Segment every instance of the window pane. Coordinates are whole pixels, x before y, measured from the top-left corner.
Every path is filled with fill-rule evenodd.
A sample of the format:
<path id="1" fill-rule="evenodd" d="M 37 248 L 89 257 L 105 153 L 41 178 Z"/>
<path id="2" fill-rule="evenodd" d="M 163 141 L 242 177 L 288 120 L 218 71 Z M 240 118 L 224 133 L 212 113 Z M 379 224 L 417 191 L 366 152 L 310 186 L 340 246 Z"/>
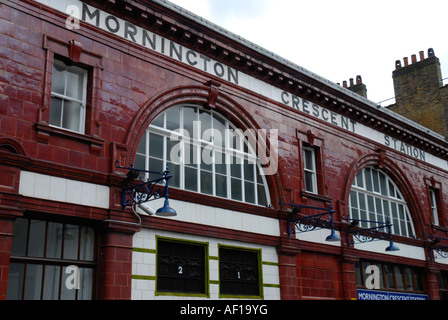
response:
<path id="1" fill-rule="evenodd" d="M 201 130 L 200 131 L 200 139 L 210 142 L 212 141 L 211 120 L 211 114 L 208 112 L 203 110 L 199 110 L 199 118 Z"/>
<path id="2" fill-rule="evenodd" d="M 366 168 L 364 171 L 365 175 L 366 189 L 368 191 L 373 191 L 372 183 L 372 179 L 371 172 L 370 168 Z"/>
<path id="3" fill-rule="evenodd" d="M 242 159 L 238 157 L 233 156 L 232 158 L 231 169 L 231 175 L 232 177 L 241 178 L 241 169 Z"/>
<path id="4" fill-rule="evenodd" d="M 61 119 L 62 115 L 62 108 L 63 100 L 58 98 L 53 97 L 51 98 L 50 113 L 50 118 L 49 120 L 50 124 L 59 127 L 63 126 L 62 125 Z"/>
<path id="5" fill-rule="evenodd" d="M 52 92 L 54 92 L 63 95 L 65 94 L 65 70 L 66 68 L 55 63 L 53 66 L 52 83 Z"/>
<path id="6" fill-rule="evenodd" d="M 11 247 L 11 255 L 23 256 L 26 255 L 26 251 L 28 231 L 28 220 L 19 218 L 14 222 L 13 227 L 13 237 Z"/>
<path id="7" fill-rule="evenodd" d="M 309 149 L 304 149 L 304 165 L 305 169 L 310 169 L 308 170 L 314 171 L 313 156 L 313 152 Z"/>
<path id="8" fill-rule="evenodd" d="M 245 159 L 244 162 L 244 176 L 245 180 L 250 181 L 254 181 L 254 172 L 255 166 L 254 162 L 249 161 Z"/>
<path id="9" fill-rule="evenodd" d="M 162 127 L 163 129 L 164 125 L 164 113 L 163 113 L 160 115 L 155 119 L 153 121 L 151 124 L 152 125 L 160 127 Z"/>
<path id="10" fill-rule="evenodd" d="M 184 159 L 185 165 L 187 165 L 190 167 L 194 167 L 196 168 L 200 162 L 199 163 L 200 156 L 198 153 L 199 148 L 196 145 L 185 143 L 184 155 Z"/>
<path id="11" fill-rule="evenodd" d="M 23 284 L 25 272 L 25 265 L 20 263 L 10 263 L 9 268 L 8 275 L 7 296 L 7 300 L 22 300 Z"/>
<path id="12" fill-rule="evenodd" d="M 208 146 L 204 148 L 201 148 L 201 169 L 211 171 L 213 170 L 213 148 Z"/>
<path id="13" fill-rule="evenodd" d="M 194 127 L 193 126 L 195 121 L 198 121 L 196 110 L 196 108 L 190 107 L 184 107 L 183 110 L 183 114 L 184 124 L 183 128 L 188 132 L 188 137 L 193 139 L 194 135 L 193 131 Z"/>
<path id="14" fill-rule="evenodd" d="M 172 177 L 169 181 L 169 186 L 176 187 L 174 188 L 179 188 L 180 186 L 180 167 L 178 164 L 170 163 L 171 162 L 167 163 L 168 169 L 170 171 L 170 175 L 172 175 Z"/>
<path id="15" fill-rule="evenodd" d="M 257 187 L 258 197 L 258 204 L 263 206 L 267 206 L 268 205 L 264 185 L 260 185 L 260 183 Z"/>
<path id="16" fill-rule="evenodd" d="M 198 190 L 197 181 L 197 172 L 198 170 L 193 168 L 187 167 L 185 167 L 185 189 L 193 191 L 197 191 Z"/>
<path id="17" fill-rule="evenodd" d="M 220 152 L 215 152 L 215 169 L 217 173 L 226 174 L 227 172 L 227 167 L 225 154 Z"/>
<path id="18" fill-rule="evenodd" d="M 51 258 L 61 258 L 62 250 L 63 225 L 60 223 L 49 222 L 48 225 L 47 236 L 47 240 L 46 257 Z"/>
<path id="19" fill-rule="evenodd" d="M 146 131 L 142 138 L 138 147 L 137 152 L 137 153 L 142 155 L 146 155 L 146 138 L 148 133 Z"/>
<path id="20" fill-rule="evenodd" d="M 257 252 L 253 252 L 241 250 L 230 249 L 224 248 L 220 248 L 219 253 L 219 264 L 220 286 L 220 294 L 237 295 L 256 296 L 260 294 L 259 275 L 259 268 L 258 261 L 259 257 Z"/>
<path id="21" fill-rule="evenodd" d="M 149 160 L 149 165 L 148 169 L 151 171 L 161 172 L 165 171 L 166 167 L 163 166 L 163 160 L 155 159 L 150 157 Z M 149 179 L 153 179 L 157 177 L 161 177 L 159 175 L 155 175 L 151 176 L 150 174 Z"/>
<path id="22" fill-rule="evenodd" d="M 386 179 L 386 177 L 383 173 L 379 173 L 380 183 L 381 194 L 385 196 L 389 195 L 388 194 Z"/>
<path id="23" fill-rule="evenodd" d="M 80 260 L 89 261 L 93 261 L 94 259 L 94 247 L 95 235 L 93 229 L 89 227 L 85 226 L 81 226 L 81 235 L 80 250 L 80 254 L 79 258 Z"/>
<path id="24" fill-rule="evenodd" d="M 66 96 L 68 96 L 81 101 L 83 100 L 83 87 L 84 75 L 83 73 L 72 70 L 71 70 L 67 72 L 67 81 Z"/>
<path id="25" fill-rule="evenodd" d="M 215 114 L 213 117 L 213 141 L 215 145 L 220 146 L 225 146 L 225 130 L 226 126 L 225 124 L 225 120 Z"/>
<path id="26" fill-rule="evenodd" d="M 251 203 L 255 203 L 256 199 L 255 198 L 255 187 L 254 183 L 249 182 L 245 182 L 245 201 Z"/>
<path id="27" fill-rule="evenodd" d="M 28 256 L 35 257 L 43 257 L 45 246 L 45 231 L 46 223 L 43 221 L 34 220 L 30 220 L 29 242 L 28 245 Z"/>
<path id="28" fill-rule="evenodd" d="M 41 296 L 42 277 L 43 265 L 27 264 L 26 269 L 25 291 L 24 300 L 40 300 Z"/>
<path id="29" fill-rule="evenodd" d="M 405 269 L 405 273 L 406 289 L 412 291 L 413 289 L 413 281 L 412 272 L 411 268 L 406 267 Z"/>
<path id="30" fill-rule="evenodd" d="M 70 130 L 80 132 L 81 128 L 80 127 L 82 107 L 81 103 L 65 100 L 64 99 L 63 116 L 62 123 L 62 127 L 67 129 Z"/>
<path id="31" fill-rule="evenodd" d="M 178 108 L 171 108 L 166 111 L 166 129 L 171 130 L 181 129 L 180 128 L 180 109 Z"/>
<path id="32" fill-rule="evenodd" d="M 61 295 L 60 299 L 63 300 L 75 300 L 76 296 L 76 291 L 78 290 L 73 289 L 69 289 L 65 284 L 68 277 L 72 275 L 73 273 L 68 272 L 67 274 L 66 272 L 66 268 L 68 267 L 63 267 L 62 273 L 63 272 L 62 280 L 62 284 L 60 287 L 61 291 L 60 295 Z"/>
<path id="33" fill-rule="evenodd" d="M 80 268 L 80 289 L 78 292 L 78 300 L 91 300 L 92 298 L 93 275 L 93 269 L 89 268 Z"/>
<path id="34" fill-rule="evenodd" d="M 211 172 L 202 171 L 201 169 L 201 192 L 204 193 L 209 194 L 213 194 L 213 176 Z"/>
<path id="35" fill-rule="evenodd" d="M 222 175 L 218 175 L 218 173 L 215 177 L 216 183 L 216 196 L 223 197 L 227 197 L 227 177 Z"/>
<path id="36" fill-rule="evenodd" d="M 45 300 L 57 300 L 59 295 L 60 277 L 60 266 L 46 265 L 45 267 L 44 286 L 43 291 L 43 295 L 42 299 Z"/>
<path id="37" fill-rule="evenodd" d="M 152 134 L 149 134 L 149 154 L 151 157 L 155 157 L 161 159 L 163 159 L 164 144 L 163 143 L 164 139 L 162 136 L 154 134 L 150 133 Z"/>
<path id="38" fill-rule="evenodd" d="M 78 259 L 78 254 L 79 232 L 79 226 L 75 225 L 71 225 L 67 224 L 64 229 L 64 242 L 63 259 L 67 259 L 74 260 Z"/>
<path id="39" fill-rule="evenodd" d="M 161 241 L 159 240 L 157 244 L 157 291 L 166 292 L 202 293 L 205 293 L 205 246 L 201 245 L 196 245 L 185 243 L 180 243 L 168 241 Z"/>
<path id="40" fill-rule="evenodd" d="M 241 180 L 232 178 L 231 181 L 231 198 L 235 200 L 242 200 L 242 189 Z"/>
<path id="41" fill-rule="evenodd" d="M 313 175 L 313 173 L 311 172 L 305 171 L 305 190 L 309 192 L 314 192 Z"/>
<path id="42" fill-rule="evenodd" d="M 385 265 L 384 267 L 386 275 L 386 284 L 387 288 L 395 288 L 394 277 L 393 267 L 390 265 Z"/>
<path id="43" fill-rule="evenodd" d="M 403 290 L 404 288 L 403 276 L 401 268 L 397 266 L 395 266 L 395 274 L 396 284 L 396 288 L 400 290 Z"/>
<path id="44" fill-rule="evenodd" d="M 364 184 L 363 173 L 361 170 L 357 175 L 355 181 L 355 185 L 361 188 L 364 188 Z"/>

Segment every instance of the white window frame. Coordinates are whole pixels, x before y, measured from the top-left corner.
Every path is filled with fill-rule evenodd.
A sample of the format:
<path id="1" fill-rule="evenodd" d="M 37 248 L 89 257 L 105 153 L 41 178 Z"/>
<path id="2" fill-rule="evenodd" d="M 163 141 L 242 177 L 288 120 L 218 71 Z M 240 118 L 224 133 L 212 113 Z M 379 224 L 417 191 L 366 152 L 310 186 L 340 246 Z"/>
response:
<path id="1" fill-rule="evenodd" d="M 78 130 L 72 130 L 68 128 L 63 127 L 62 125 L 64 117 L 64 111 L 65 107 L 62 107 L 60 120 L 61 126 L 49 123 L 50 126 L 58 128 L 69 131 L 76 132 L 81 134 L 85 134 L 86 109 L 87 91 L 87 83 L 88 71 L 84 69 L 74 66 L 67 66 L 62 60 L 54 59 L 54 65 L 65 68 L 67 72 L 72 70 L 82 75 L 82 100 L 75 99 L 69 96 L 51 91 L 51 97 L 62 99 L 64 101 L 69 101 L 79 103 L 81 106 L 80 111 L 80 115 L 79 126 Z M 64 93 L 66 92 L 68 84 L 67 81 L 67 77 L 65 77 L 64 89 Z M 50 113 L 52 107 L 50 104 Z M 54 76 L 52 80 L 54 82 Z"/>
<path id="2" fill-rule="evenodd" d="M 318 192 L 317 178 L 316 163 L 316 152 L 314 148 L 312 147 L 307 146 L 303 146 L 302 152 L 303 154 L 303 163 L 304 177 L 304 181 L 305 191 L 306 191 L 313 194 L 317 194 Z M 312 175 L 311 176 L 311 188 L 312 190 L 309 189 L 310 186 L 307 185 L 307 181 L 306 177 L 307 173 Z M 311 156 L 311 163 L 307 163 L 307 161 L 306 152 L 310 152 Z"/>
<path id="3" fill-rule="evenodd" d="M 166 168 L 169 156 L 167 146 L 171 136 L 179 137 L 180 139 L 174 142 L 179 143 L 181 157 L 179 165 L 179 186 L 169 186 L 193 192 L 201 192 L 201 170 L 212 173 L 212 192 L 206 194 L 235 201 L 243 202 L 255 205 L 261 205 L 258 198 L 258 187 L 264 188 L 266 202 L 266 206 L 270 207 L 271 203 L 266 178 L 263 174 L 259 174 L 262 170 L 260 163 L 253 148 L 247 141 L 245 136 L 238 134 L 234 135 L 236 138 L 236 148 L 230 147 L 230 139 L 232 138 L 228 133 L 224 138 L 224 147 L 217 146 L 213 141 L 203 140 L 200 132 L 185 140 L 182 134 L 182 127 L 180 131 L 174 131 L 167 129 L 166 122 L 166 116 L 163 116 L 163 127 L 150 124 L 144 136 L 145 141 L 140 143 L 145 143 L 145 169 L 154 171 L 154 168 L 149 168 L 149 158 L 155 158 L 149 154 L 149 134 L 155 134 L 163 137 L 163 159 L 157 159 L 163 161 L 163 168 Z M 196 165 L 197 191 L 186 189 L 185 184 L 185 168 L 193 166 L 186 164 L 184 151 L 187 145 L 193 145 L 197 153 L 195 159 L 201 159 L 201 149 L 208 147 L 213 149 L 213 160 L 211 166 L 211 171 L 202 169 L 200 163 Z M 216 165 L 215 156 L 217 152 L 225 154 L 226 176 L 226 197 L 217 195 L 216 184 L 216 175 L 224 176 L 224 174 L 217 172 Z M 241 181 L 241 199 L 236 199 L 232 197 L 232 187 L 231 162 L 234 156 L 239 165 L 240 177 L 234 177 L 232 179 Z M 254 202 L 247 200 L 245 187 L 246 183 L 252 183 L 254 187 Z M 239 132 L 233 124 L 215 111 L 205 110 L 206 112 L 216 115 L 225 120 L 225 129 L 233 129 L 235 133 Z M 249 164 L 256 164 L 252 166 L 253 170 L 251 174 L 254 178 L 252 181 L 245 177 L 244 162 L 246 159 Z M 171 108 L 181 108 L 180 117 L 180 126 L 183 126 L 183 107 L 190 107 L 195 108 L 198 110 L 204 110 L 200 106 L 186 104 L 177 106 Z M 137 156 L 143 156 L 143 153 L 137 153 Z M 158 116 L 165 114 L 165 112 Z"/>
<path id="4" fill-rule="evenodd" d="M 392 233 L 398 235 L 414 238 L 416 237 L 414 225 L 407 205 L 402 194 L 396 185 L 387 174 L 378 169 L 371 167 L 366 167 L 356 176 L 351 187 L 349 199 L 349 213 L 351 219 L 375 221 L 382 223 L 386 222 L 387 217 L 392 224 Z M 378 179 L 378 184 L 383 188 L 380 181 L 380 174 L 385 175 L 385 181 L 384 186 L 386 190 L 375 190 L 374 186 L 372 190 L 368 190 L 366 180 L 366 169 L 376 172 Z M 379 226 L 375 223 L 365 222 L 360 222 L 359 227 L 368 228 Z M 376 175 L 372 175 L 372 183 L 375 176 Z M 359 204 L 363 202 L 364 208 Z"/>
<path id="5" fill-rule="evenodd" d="M 433 224 L 437 226 L 441 225 L 440 224 L 438 215 L 438 211 L 436 197 L 436 190 L 432 188 L 429 188 L 430 201 L 431 209 L 433 220 Z"/>

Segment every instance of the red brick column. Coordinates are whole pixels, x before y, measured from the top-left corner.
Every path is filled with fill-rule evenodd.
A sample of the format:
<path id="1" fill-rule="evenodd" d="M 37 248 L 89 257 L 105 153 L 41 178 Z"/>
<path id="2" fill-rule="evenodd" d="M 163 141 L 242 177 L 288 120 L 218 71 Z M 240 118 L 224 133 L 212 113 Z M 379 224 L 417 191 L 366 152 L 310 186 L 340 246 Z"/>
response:
<path id="1" fill-rule="evenodd" d="M 438 278 L 439 272 L 435 266 L 432 265 L 435 263 L 429 262 L 428 261 L 428 266 L 427 266 L 425 274 L 424 289 L 427 293 L 429 297 L 430 300 L 440 300 L 440 293 L 439 282 Z"/>
<path id="2" fill-rule="evenodd" d="M 358 260 L 358 258 L 350 255 L 344 254 L 341 258 L 341 269 L 342 277 L 343 299 L 346 300 L 350 300 L 357 299 L 357 292 L 356 275 L 355 264 Z"/>
<path id="3" fill-rule="evenodd" d="M 8 277 L 11 250 L 11 246 L 13 234 L 13 224 L 16 217 L 22 215 L 22 211 L 10 210 L 4 210 L 4 208 L 0 208 L 0 300 L 5 300 L 6 298 Z"/>
<path id="4" fill-rule="evenodd" d="M 138 229 L 137 227 L 130 225 L 108 222 L 102 232 L 101 237 L 99 281 L 99 299 L 108 300 L 131 300 L 131 295 L 132 260 L 133 236 Z"/>
<path id="5" fill-rule="evenodd" d="M 297 275 L 298 270 L 297 269 L 296 261 L 297 255 L 301 252 L 297 245 L 297 241 L 290 239 L 284 238 L 281 245 L 277 250 L 279 265 L 280 290 L 281 300 L 297 300 L 301 299 L 301 287 L 299 283 L 300 279 Z"/>

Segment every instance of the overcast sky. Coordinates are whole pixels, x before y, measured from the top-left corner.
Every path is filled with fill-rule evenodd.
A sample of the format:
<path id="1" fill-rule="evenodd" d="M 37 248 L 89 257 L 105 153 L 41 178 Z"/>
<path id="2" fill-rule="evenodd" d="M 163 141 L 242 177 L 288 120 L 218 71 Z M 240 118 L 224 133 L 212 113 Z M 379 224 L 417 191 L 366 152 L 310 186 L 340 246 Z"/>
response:
<path id="1" fill-rule="evenodd" d="M 440 59 L 443 79 L 448 77 L 448 0 L 378 0 L 372 1 L 346 0 L 170 0 L 170 1 L 298 65 L 335 83 L 341 83 L 360 75 L 367 87 L 368 99 L 378 102 L 394 97 L 392 72 L 395 68 L 395 61 L 408 57 L 411 61 L 411 55 L 424 51 L 426 59 L 428 48 L 433 48 L 436 56 Z M 446 79 L 443 84 L 448 84 Z"/>

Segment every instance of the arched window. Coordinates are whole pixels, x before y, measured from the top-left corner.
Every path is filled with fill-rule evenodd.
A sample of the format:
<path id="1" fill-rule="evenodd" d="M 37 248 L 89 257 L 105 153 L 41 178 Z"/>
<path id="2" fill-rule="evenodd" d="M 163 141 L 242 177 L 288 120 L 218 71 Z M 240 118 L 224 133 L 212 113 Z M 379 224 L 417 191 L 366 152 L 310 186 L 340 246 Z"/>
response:
<path id="1" fill-rule="evenodd" d="M 170 186 L 186 190 L 263 206 L 270 206 L 270 199 L 265 176 L 259 173 L 261 169 L 257 156 L 244 133 L 217 112 L 190 105 L 184 105 L 169 108 L 157 117 L 149 126 L 139 145 L 135 161 L 135 167 L 153 171 L 163 171 L 167 165 L 173 177 L 170 181 Z"/>
<path id="2" fill-rule="evenodd" d="M 415 231 L 409 211 L 408 207 L 400 191 L 392 180 L 382 171 L 371 167 L 367 167 L 358 173 L 351 187 L 349 205 L 350 218 L 355 219 L 381 222 L 384 223 L 388 217 L 393 225 L 392 229 L 392 233 L 398 235 L 415 238 Z M 359 226 L 367 228 L 378 226 L 378 224 L 367 222 L 360 222 Z"/>

